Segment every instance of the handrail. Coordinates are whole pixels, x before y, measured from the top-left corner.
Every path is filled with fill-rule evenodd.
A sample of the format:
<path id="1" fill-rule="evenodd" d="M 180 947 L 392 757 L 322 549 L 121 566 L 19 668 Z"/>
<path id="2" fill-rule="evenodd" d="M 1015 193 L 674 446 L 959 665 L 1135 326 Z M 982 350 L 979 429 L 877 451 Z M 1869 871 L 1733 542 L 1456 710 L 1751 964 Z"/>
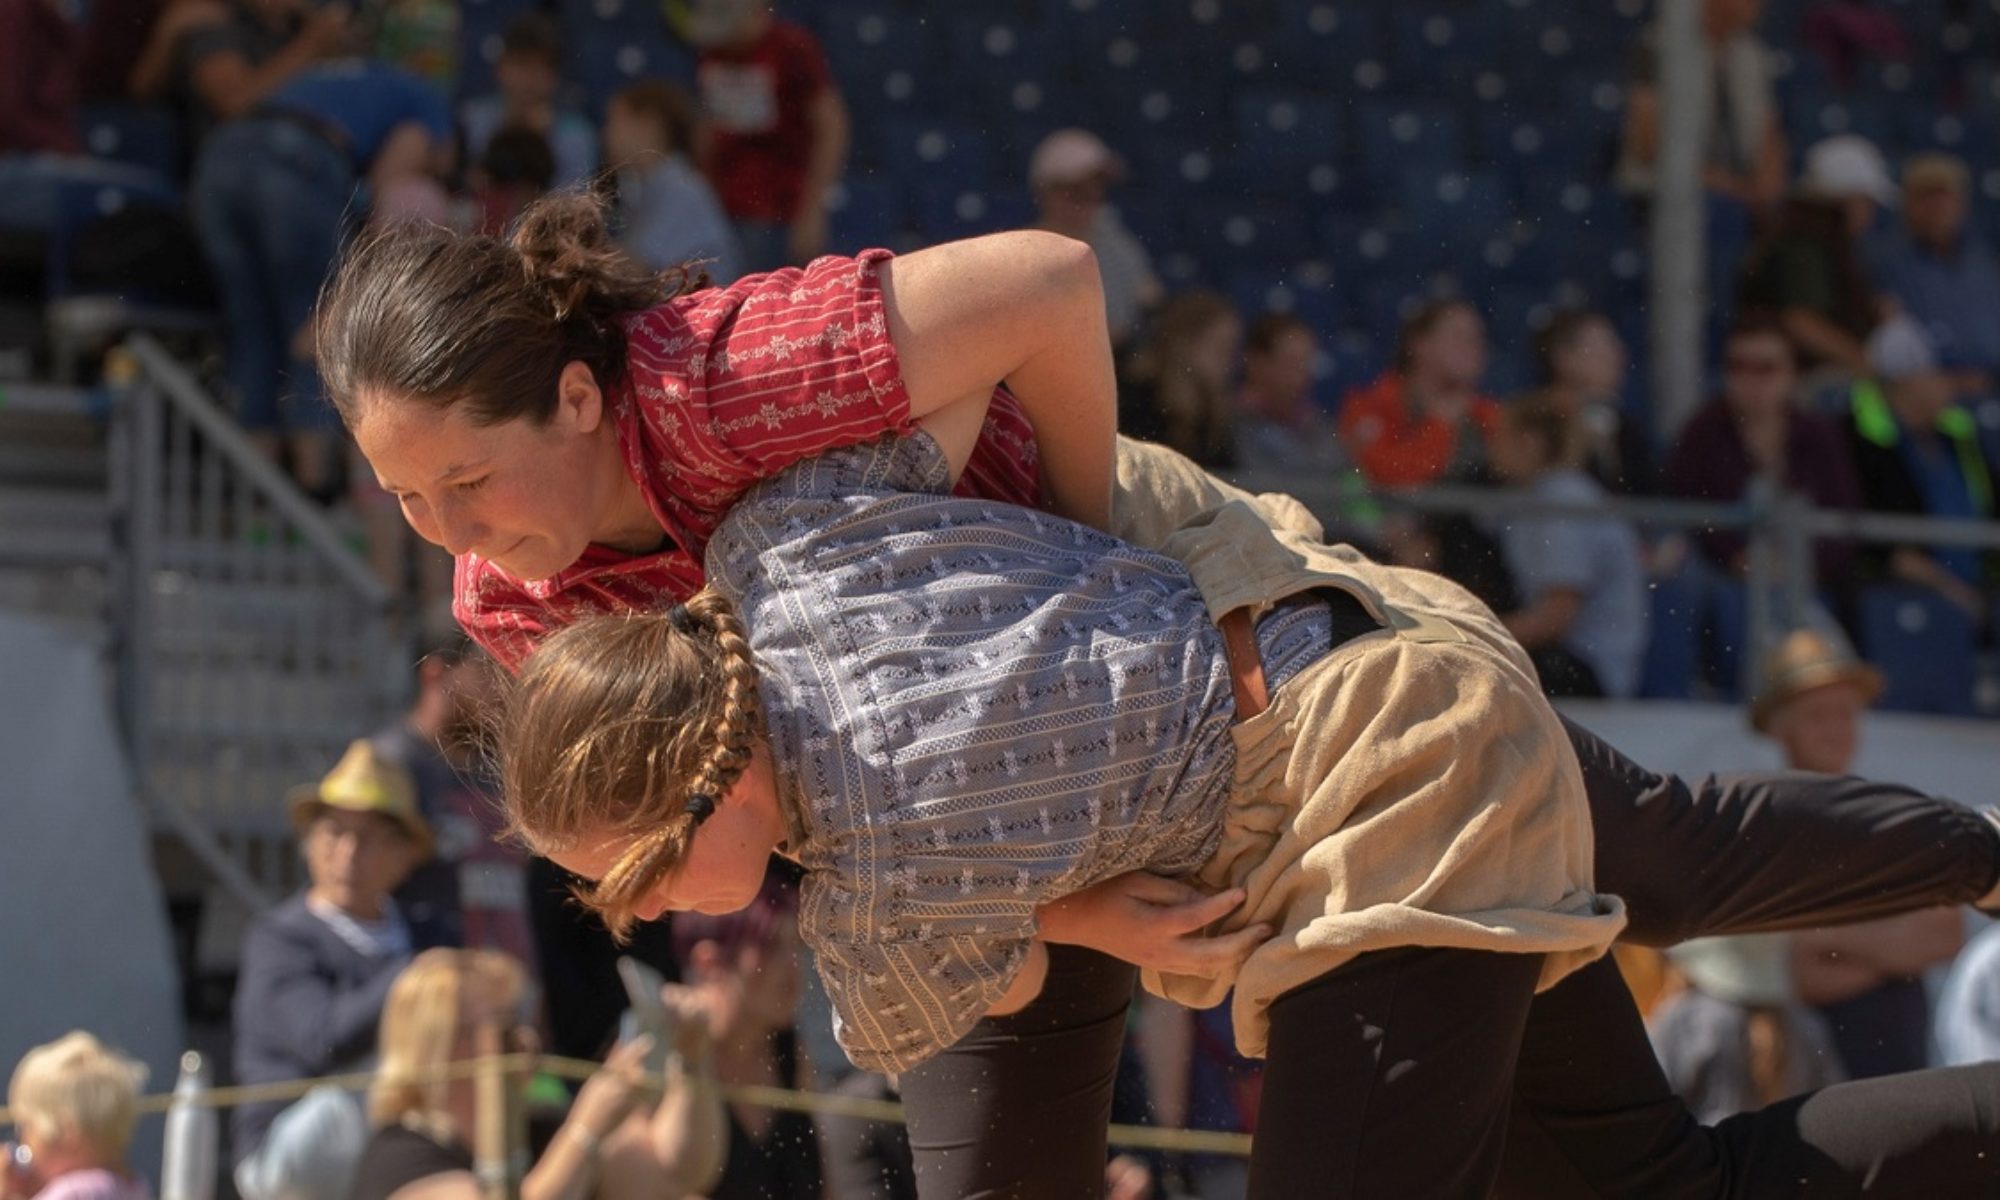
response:
<path id="1" fill-rule="evenodd" d="M 1435 484 L 1418 488 L 1369 491 L 1367 497 L 1378 504 L 1435 512 L 1516 516 L 1612 517 L 1648 527 L 1750 529 L 1772 514 L 1772 507 L 1749 498 L 1735 503 L 1608 494 L 1590 503 L 1551 500 L 1517 489 L 1459 484 Z M 1844 538 L 1864 542 L 1901 542 L 2000 550 L 2000 520 L 1906 515 L 1816 507 L 1802 497 L 1793 497 L 1784 510 L 1783 520 L 1801 523 L 1800 532 L 1817 537 Z M 1248 490 L 1283 492 L 1294 496 L 1315 512 L 1333 512 L 1351 499 L 1325 474 L 1256 470 L 1233 474 L 1232 481 Z"/>
<path id="2" fill-rule="evenodd" d="M 255 488 L 260 499 L 277 510 L 326 561 L 345 584 L 372 606 L 387 607 L 392 598 L 364 560 L 350 548 L 320 510 L 300 496 L 283 474 L 254 446 L 235 423 L 215 406 L 195 379 L 152 337 L 140 332 L 126 343 L 143 371 L 158 387 L 161 393 Z"/>

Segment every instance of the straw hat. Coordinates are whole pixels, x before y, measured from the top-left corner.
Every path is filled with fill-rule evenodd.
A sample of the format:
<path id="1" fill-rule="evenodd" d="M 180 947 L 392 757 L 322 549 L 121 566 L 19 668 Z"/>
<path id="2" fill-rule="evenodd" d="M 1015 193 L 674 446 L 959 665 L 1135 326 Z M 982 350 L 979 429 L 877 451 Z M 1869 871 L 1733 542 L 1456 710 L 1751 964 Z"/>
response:
<path id="1" fill-rule="evenodd" d="M 1838 684 L 1853 685 L 1861 690 L 1867 703 L 1872 704 L 1884 688 L 1882 673 L 1860 660 L 1838 632 L 1814 629 L 1797 629 L 1787 635 L 1766 657 L 1750 711 L 1750 723 L 1757 732 L 1767 732 L 1769 722 L 1776 709 L 1807 691 Z"/>
<path id="2" fill-rule="evenodd" d="M 434 850 L 434 835 L 417 808 L 415 783 L 407 770 L 383 757 L 370 739 L 361 739 L 353 742 L 333 769 L 317 784 L 302 785 L 290 791 L 289 802 L 295 833 L 302 839 L 314 821 L 328 809 L 377 814 L 388 818 L 400 826 L 424 858 Z"/>
<path id="3" fill-rule="evenodd" d="M 1697 939 L 1681 943 L 1667 951 L 1667 956 L 1697 990 L 1726 1003 L 1758 1007 L 1780 1007 L 1795 999 L 1790 963 L 1790 936 L 1786 934 L 1759 934 Z"/>

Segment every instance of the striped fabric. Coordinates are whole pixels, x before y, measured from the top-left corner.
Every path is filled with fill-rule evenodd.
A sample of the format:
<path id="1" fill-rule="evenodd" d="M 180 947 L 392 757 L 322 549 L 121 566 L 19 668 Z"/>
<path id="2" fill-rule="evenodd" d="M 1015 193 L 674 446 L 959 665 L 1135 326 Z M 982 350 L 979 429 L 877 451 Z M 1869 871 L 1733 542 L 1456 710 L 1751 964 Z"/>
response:
<path id="1" fill-rule="evenodd" d="M 787 809 L 804 825 L 801 927 L 829 989 L 841 1044 L 859 1067 L 896 1073 L 954 1043 L 1004 992 L 1034 936 L 1036 906 L 1124 871 L 1190 872 L 1212 853 L 1231 780 L 1233 703 L 1221 639 L 1184 567 L 1090 529 L 1027 509 L 945 496 L 947 465 L 932 439 L 921 434 L 818 456 L 751 490 L 724 519 L 707 551 L 710 580 L 741 607 L 759 660 L 773 752 Z M 1332 637 L 1324 605 L 1303 604 L 1304 618 L 1292 611 L 1260 623 L 1259 638 L 1277 680 L 1324 653 Z"/>
<path id="2" fill-rule="evenodd" d="M 886 323 L 879 269 L 891 254 L 877 249 L 855 258 L 823 258 L 806 267 L 747 277 L 727 287 L 695 293 L 625 319 L 628 367 L 624 380 L 607 392 L 631 474 L 673 544 L 658 554 L 635 556 L 594 545 L 572 566 L 548 580 L 522 582 L 477 555 L 460 556 L 453 609 L 464 629 L 509 669 L 517 669 L 544 635 L 584 615 L 663 608 L 685 599 L 702 586 L 701 556 L 715 524 L 745 490 L 804 457 L 909 429 L 909 401 Z M 984 434 L 958 489 L 963 494 L 1033 506 L 1042 501 L 1032 432 L 1012 395 L 997 390 Z"/>

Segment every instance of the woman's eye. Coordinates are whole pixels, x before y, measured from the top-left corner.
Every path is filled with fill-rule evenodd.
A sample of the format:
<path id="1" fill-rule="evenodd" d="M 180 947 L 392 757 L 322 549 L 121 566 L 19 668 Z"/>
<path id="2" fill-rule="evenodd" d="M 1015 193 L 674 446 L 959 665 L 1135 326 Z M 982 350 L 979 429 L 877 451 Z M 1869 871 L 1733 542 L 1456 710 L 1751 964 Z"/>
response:
<path id="1" fill-rule="evenodd" d="M 462 493 L 476 491 L 484 487 L 490 480 L 492 476 L 484 476 L 476 479 L 457 483 L 456 488 Z"/>

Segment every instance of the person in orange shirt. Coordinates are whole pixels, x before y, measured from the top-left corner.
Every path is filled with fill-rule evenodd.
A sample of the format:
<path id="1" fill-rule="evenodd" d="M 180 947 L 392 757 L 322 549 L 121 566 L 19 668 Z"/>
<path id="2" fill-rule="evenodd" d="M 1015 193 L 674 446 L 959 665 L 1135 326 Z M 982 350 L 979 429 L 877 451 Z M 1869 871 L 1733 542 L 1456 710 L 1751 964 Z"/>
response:
<path id="1" fill-rule="evenodd" d="M 1370 484 L 1378 488 L 1416 487 L 1466 473 L 1484 462 L 1485 442 L 1497 423 L 1499 405 L 1478 390 L 1488 360 L 1484 323 L 1477 310 L 1462 300 L 1441 300 L 1426 304 L 1405 321 L 1399 334 L 1396 364 L 1373 383 L 1348 394 L 1340 412 L 1338 430 L 1345 447 Z M 1468 427 L 1477 428 L 1478 437 L 1464 436 Z"/>

